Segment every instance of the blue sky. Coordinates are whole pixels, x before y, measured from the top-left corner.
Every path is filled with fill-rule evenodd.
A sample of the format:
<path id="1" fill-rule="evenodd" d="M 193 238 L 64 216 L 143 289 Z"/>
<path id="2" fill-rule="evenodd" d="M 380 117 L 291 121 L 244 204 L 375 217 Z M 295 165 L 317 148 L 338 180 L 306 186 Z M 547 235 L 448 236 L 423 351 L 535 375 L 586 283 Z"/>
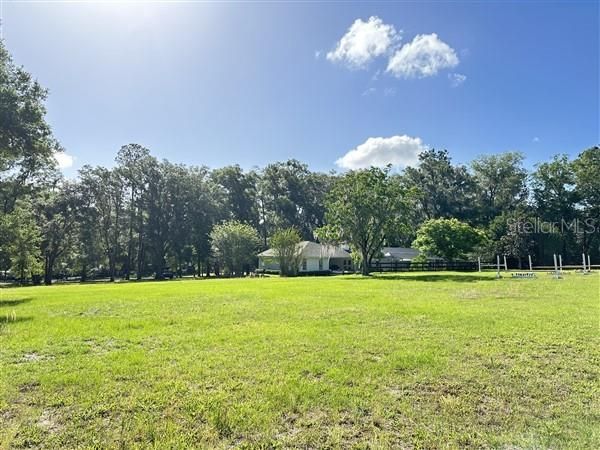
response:
<path id="1" fill-rule="evenodd" d="M 197 3 L 33 2 L 3 0 L 3 37 L 16 62 L 23 65 L 49 89 L 48 120 L 74 162 L 64 173 L 73 174 L 83 163 L 112 165 L 117 149 L 125 143 L 138 142 L 150 148 L 153 154 L 177 162 L 215 167 L 237 163 L 247 168 L 289 158 L 301 159 L 317 171 L 391 161 L 400 165 L 410 163 L 420 147 L 448 148 L 456 162 L 466 162 L 478 155 L 513 150 L 524 152 L 529 166 L 559 152 L 574 155 L 599 141 L 599 7 L 597 2 L 360 3 L 224 4 Z"/>

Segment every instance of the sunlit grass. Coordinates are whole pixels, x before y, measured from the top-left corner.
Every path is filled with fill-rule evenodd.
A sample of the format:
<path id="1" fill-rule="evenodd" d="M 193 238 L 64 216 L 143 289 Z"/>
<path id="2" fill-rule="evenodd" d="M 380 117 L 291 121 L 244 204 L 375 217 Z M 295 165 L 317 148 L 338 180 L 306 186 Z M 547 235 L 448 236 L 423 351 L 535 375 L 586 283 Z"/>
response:
<path id="1" fill-rule="evenodd" d="M 90 447 L 228 447 L 232 446 L 432 448 L 449 447 L 552 448 L 600 448 L 599 351 L 600 276 L 569 274 L 561 281 L 544 274 L 534 280 L 495 280 L 493 274 L 432 273 L 363 278 L 353 276 L 286 279 L 274 278 L 59 286 L 0 290 L 0 448 L 35 446 L 55 448 Z"/>

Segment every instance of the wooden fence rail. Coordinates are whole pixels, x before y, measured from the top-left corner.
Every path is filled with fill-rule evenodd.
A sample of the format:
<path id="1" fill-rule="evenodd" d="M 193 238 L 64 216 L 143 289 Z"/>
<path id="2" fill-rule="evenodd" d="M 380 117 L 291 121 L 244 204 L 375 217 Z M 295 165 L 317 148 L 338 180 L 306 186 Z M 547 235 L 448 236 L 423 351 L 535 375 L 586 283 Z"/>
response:
<path id="1" fill-rule="evenodd" d="M 399 261 L 390 261 L 386 262 L 375 262 L 370 266 L 370 270 L 374 272 L 394 272 L 417 271 L 478 271 L 478 266 L 477 262 L 466 261 L 454 262 L 435 261 L 423 262 Z"/>

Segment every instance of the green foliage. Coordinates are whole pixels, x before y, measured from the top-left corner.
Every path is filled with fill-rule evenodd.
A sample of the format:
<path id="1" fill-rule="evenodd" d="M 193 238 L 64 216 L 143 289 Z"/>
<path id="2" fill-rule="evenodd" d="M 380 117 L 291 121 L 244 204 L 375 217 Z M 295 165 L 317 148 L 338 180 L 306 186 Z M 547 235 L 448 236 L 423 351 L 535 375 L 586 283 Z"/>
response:
<path id="1" fill-rule="evenodd" d="M 446 218 L 453 217 L 463 220 L 469 219 L 473 213 L 473 199 L 476 188 L 473 178 L 469 173 L 466 167 L 461 165 L 456 166 L 452 164 L 451 159 L 447 150 L 439 150 L 431 149 L 420 153 L 419 158 L 419 164 L 416 168 L 406 167 L 403 183 L 409 188 L 415 191 L 421 221 L 428 219 L 444 217 Z"/>
<path id="2" fill-rule="evenodd" d="M 54 138 L 50 127 L 45 118 L 46 113 L 45 102 L 48 93 L 32 76 L 21 67 L 15 65 L 2 40 L 0 40 L 0 205 L 0 212 L 7 213 L 11 211 L 17 199 L 32 192 L 37 186 L 38 180 L 56 165 L 53 153 L 62 149 Z"/>
<path id="3" fill-rule="evenodd" d="M 424 223 L 417 232 L 417 237 L 413 244 L 418 249 L 424 253 L 439 256 L 448 261 L 452 261 L 464 258 L 483 242 L 484 236 L 482 232 L 465 223 L 461 222 L 456 219 L 430 219 Z"/>
<path id="4" fill-rule="evenodd" d="M 81 220 L 82 200 L 77 184 L 72 182 L 64 182 L 58 190 L 44 192 L 39 202 L 40 216 L 38 220 L 41 226 L 42 239 L 41 248 L 44 264 L 44 282 L 49 285 L 52 281 L 55 266 L 59 258 L 73 250 L 77 240 L 78 228 Z"/>
<path id="5" fill-rule="evenodd" d="M 331 177 L 325 174 L 310 172 L 307 165 L 294 159 L 283 162 L 268 164 L 259 176 L 259 203 L 265 236 L 277 229 L 291 227 L 296 228 L 304 239 L 312 239 L 314 230 L 324 224 L 325 205 L 324 200 L 331 184 Z"/>
<path id="6" fill-rule="evenodd" d="M 581 207 L 578 211 L 578 217 L 583 223 L 580 237 L 580 248 L 587 254 L 596 250 L 600 250 L 600 146 L 596 146 L 588 149 L 580 154 L 573 164 L 573 169 L 575 174 L 576 188 L 581 203 Z"/>
<path id="7" fill-rule="evenodd" d="M 351 171 L 341 176 L 336 182 L 326 200 L 327 212 L 326 216 L 329 226 L 319 230 L 317 234 L 327 242 L 345 242 L 349 244 L 359 253 L 361 260 L 361 271 L 363 275 L 368 275 L 369 271 L 368 267 L 372 258 L 379 253 L 383 245 L 387 234 L 404 225 L 403 212 L 405 208 L 405 202 L 404 193 L 398 183 L 394 182 L 389 175 L 389 169 L 372 168 L 367 170 Z"/>
<path id="8" fill-rule="evenodd" d="M 536 219 L 522 210 L 516 210 L 511 212 L 501 214 L 492 221 L 486 230 L 486 238 L 483 244 L 482 252 L 484 257 L 489 260 L 495 260 L 496 255 L 506 255 L 511 256 L 517 259 L 521 268 L 525 259 L 533 250 L 535 242 L 530 228 Z"/>
<path id="9" fill-rule="evenodd" d="M 600 146 L 596 146 L 583 151 L 573 163 L 577 192 L 589 217 L 595 217 L 600 221 Z"/>
<path id="10" fill-rule="evenodd" d="M 557 155 L 549 162 L 538 164 L 535 171 L 532 176 L 532 191 L 536 204 L 538 212 L 540 216 L 550 221 L 569 220 L 575 216 L 575 206 L 578 200 L 579 192 L 575 189 L 576 181 L 573 164 L 569 160 L 567 155 Z"/>
<path id="11" fill-rule="evenodd" d="M 80 170 L 81 186 L 84 195 L 89 197 L 94 216 L 98 223 L 99 242 L 108 261 L 109 275 L 111 281 L 115 281 L 117 261 L 121 254 L 122 246 L 122 234 L 125 214 L 123 193 L 124 185 L 118 171 L 101 167 L 93 168 L 89 166 L 85 166 Z"/>
<path id="12" fill-rule="evenodd" d="M 125 279 L 129 279 L 133 268 L 133 263 L 135 259 L 135 253 L 141 253 L 143 225 L 144 220 L 143 213 L 142 196 L 147 189 L 147 185 L 148 181 L 146 175 L 149 167 L 153 162 L 152 158 L 148 149 L 138 144 L 132 143 L 121 147 L 115 159 L 118 165 L 117 170 L 118 175 L 122 178 L 125 189 L 129 192 L 124 193 L 128 201 L 127 234 L 125 240 L 126 254 L 126 258 L 124 266 L 124 273 Z M 142 270 L 141 265 L 139 260 L 137 271 L 139 279 Z"/>
<path id="13" fill-rule="evenodd" d="M 224 196 L 223 201 L 223 206 L 226 211 L 226 215 L 223 219 L 236 220 L 258 227 L 259 223 L 257 207 L 257 176 L 255 172 L 245 173 L 238 164 L 213 170 L 211 174 L 212 179 L 223 191 Z"/>
<path id="14" fill-rule="evenodd" d="M 300 233 L 295 228 L 287 228 L 285 229 L 277 230 L 270 239 L 270 245 L 274 250 L 280 266 L 280 272 L 282 276 L 292 276 L 297 274 L 301 260 L 301 252 L 298 245 L 301 241 Z"/>
<path id="15" fill-rule="evenodd" d="M 424 253 L 419 253 L 416 257 L 411 260 L 411 263 L 424 263 L 428 262 L 428 258 L 426 254 Z"/>
<path id="16" fill-rule="evenodd" d="M 21 202 L 17 202 L 12 213 L 5 218 L 6 229 L 8 230 L 8 251 L 11 261 L 11 270 L 18 278 L 21 282 L 25 281 L 28 277 L 40 274 L 42 268 L 40 247 L 41 243 L 41 233 L 34 216 L 32 212 L 32 205 Z"/>
<path id="17" fill-rule="evenodd" d="M 540 234 L 538 241 L 541 247 L 552 253 L 559 253 L 566 256 L 569 248 L 575 247 L 576 236 L 568 231 L 564 226 L 576 219 L 579 199 L 579 193 L 576 187 L 576 179 L 573 165 L 566 155 L 557 155 L 549 162 L 538 164 L 535 171 L 532 175 L 532 192 L 535 204 L 535 211 L 538 217 L 547 222 L 553 223 L 557 225 L 554 233 Z"/>
<path id="18" fill-rule="evenodd" d="M 486 223 L 503 213 L 507 213 L 524 204 L 527 198 L 527 173 L 523 166 L 523 154 L 516 152 L 509 152 L 501 154 L 482 156 L 473 161 L 471 165 L 477 186 L 479 213 L 477 222 Z"/>
<path id="19" fill-rule="evenodd" d="M 210 234 L 213 249 L 215 256 L 225 269 L 227 274 L 234 276 L 240 276 L 254 264 L 256 257 L 256 253 L 260 245 L 260 241 L 257 231 L 249 225 L 236 221 L 227 221 L 215 226 Z"/>

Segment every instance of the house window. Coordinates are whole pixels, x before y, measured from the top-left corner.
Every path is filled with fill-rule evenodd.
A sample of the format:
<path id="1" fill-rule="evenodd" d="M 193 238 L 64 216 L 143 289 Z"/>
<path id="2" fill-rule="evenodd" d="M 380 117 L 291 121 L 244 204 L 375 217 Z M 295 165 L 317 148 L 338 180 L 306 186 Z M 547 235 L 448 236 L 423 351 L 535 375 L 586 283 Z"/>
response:
<path id="1" fill-rule="evenodd" d="M 305 257 L 302 261 L 302 270 L 306 271 L 307 269 L 307 261 Z"/>

